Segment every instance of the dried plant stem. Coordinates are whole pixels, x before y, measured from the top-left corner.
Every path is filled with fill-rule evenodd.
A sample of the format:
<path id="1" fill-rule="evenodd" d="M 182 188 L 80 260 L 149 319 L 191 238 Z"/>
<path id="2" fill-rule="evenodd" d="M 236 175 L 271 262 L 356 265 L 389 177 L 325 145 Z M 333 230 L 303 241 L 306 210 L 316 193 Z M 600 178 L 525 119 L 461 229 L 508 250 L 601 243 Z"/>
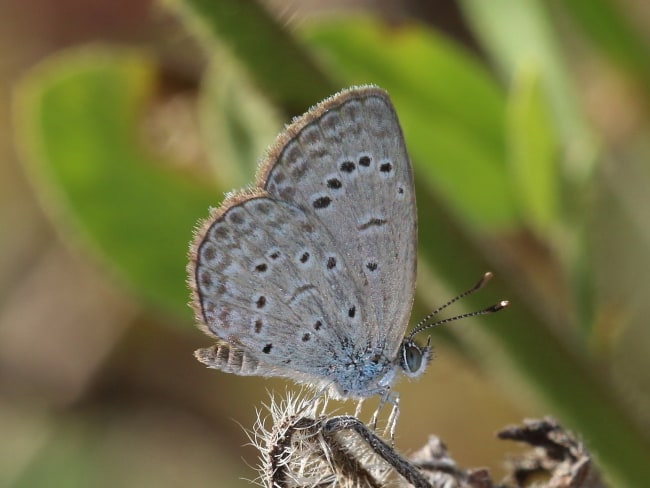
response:
<path id="1" fill-rule="evenodd" d="M 386 443 L 357 418 L 349 416 L 340 416 L 328 419 L 323 426 L 323 433 L 329 437 L 333 434 L 345 430 L 352 430 L 360 436 L 376 454 L 392 466 L 394 470 L 402 476 L 411 484 L 416 488 L 431 488 L 431 485 L 417 469 L 416 467 L 397 453 L 397 451 Z"/>

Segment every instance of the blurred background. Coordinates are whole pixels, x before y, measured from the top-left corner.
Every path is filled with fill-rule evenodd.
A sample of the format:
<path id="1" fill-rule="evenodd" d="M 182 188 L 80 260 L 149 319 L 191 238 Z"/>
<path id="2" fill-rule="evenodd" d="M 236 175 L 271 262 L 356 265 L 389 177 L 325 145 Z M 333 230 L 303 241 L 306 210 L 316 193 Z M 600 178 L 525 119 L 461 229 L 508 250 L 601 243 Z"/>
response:
<path id="1" fill-rule="evenodd" d="M 418 297 L 411 323 L 475 282 L 488 269 L 496 275 L 489 287 L 449 311 L 458 314 L 509 298 L 510 309 L 482 320 L 468 320 L 431 332 L 436 358 L 422 379 L 398 383 L 402 407 L 396 442 L 403 454 L 420 448 L 430 433 L 440 436 L 461 466 L 488 466 L 497 481 L 505 473 L 504 462 L 518 447 L 495 439 L 494 431 L 528 417 L 552 415 L 584 440 L 614 486 L 643 486 L 650 477 L 650 330 L 646 319 L 650 314 L 650 136 L 650 5 L 642 0 L 499 1 L 345 1 L 237 2 L 232 0 L 104 1 L 8 1 L 0 2 L 0 473 L 1 487 L 248 486 L 258 459 L 246 436 L 270 391 L 284 392 L 287 382 L 237 377 L 205 369 L 191 354 L 212 341 L 194 327 L 185 282 L 186 249 L 195 223 L 230 190 L 252 183 L 256 163 L 283 125 L 321 99 L 351 84 L 375 83 L 390 91 L 403 127 L 417 180 L 420 238 Z M 353 413 L 353 403 L 338 405 L 339 412 Z"/>

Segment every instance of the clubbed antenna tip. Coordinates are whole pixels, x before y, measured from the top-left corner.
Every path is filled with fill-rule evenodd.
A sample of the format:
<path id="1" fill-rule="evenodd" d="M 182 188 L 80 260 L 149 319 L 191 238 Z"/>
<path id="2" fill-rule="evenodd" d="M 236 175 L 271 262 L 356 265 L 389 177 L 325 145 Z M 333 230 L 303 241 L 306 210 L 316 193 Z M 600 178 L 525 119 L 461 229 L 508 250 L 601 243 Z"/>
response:
<path id="1" fill-rule="evenodd" d="M 492 279 L 493 275 L 493 273 L 488 271 L 488 273 L 487 271 L 473 288 L 472 291 L 476 291 L 480 289 Z"/>

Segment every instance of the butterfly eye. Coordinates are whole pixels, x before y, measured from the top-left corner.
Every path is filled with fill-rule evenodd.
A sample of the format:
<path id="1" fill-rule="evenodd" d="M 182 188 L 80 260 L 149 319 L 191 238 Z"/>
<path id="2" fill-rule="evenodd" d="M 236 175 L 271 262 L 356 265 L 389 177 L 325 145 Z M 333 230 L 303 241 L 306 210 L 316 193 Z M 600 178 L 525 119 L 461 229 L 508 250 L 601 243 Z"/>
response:
<path id="1" fill-rule="evenodd" d="M 406 340 L 402 345 L 401 362 L 401 367 L 403 370 L 405 375 L 409 377 L 418 377 L 424 370 L 431 357 L 431 349 L 428 343 L 425 347 L 421 347 L 410 340 Z"/>
<path id="2" fill-rule="evenodd" d="M 404 364 L 409 372 L 413 373 L 417 372 L 420 368 L 422 363 L 422 353 L 419 347 L 414 344 L 407 344 L 404 346 L 403 357 Z"/>

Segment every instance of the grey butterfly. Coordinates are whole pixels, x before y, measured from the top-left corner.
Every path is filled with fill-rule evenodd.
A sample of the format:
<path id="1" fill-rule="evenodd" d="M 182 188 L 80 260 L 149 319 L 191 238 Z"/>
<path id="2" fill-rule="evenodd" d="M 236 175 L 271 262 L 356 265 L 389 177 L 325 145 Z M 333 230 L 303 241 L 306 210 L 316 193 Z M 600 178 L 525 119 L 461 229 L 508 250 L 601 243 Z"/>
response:
<path id="1" fill-rule="evenodd" d="M 406 333 L 415 289 L 417 232 L 415 195 L 412 171 L 398 119 L 387 93 L 374 85 L 349 88 L 319 103 L 284 129 L 260 165 L 255 187 L 231 195 L 199 226 L 190 250 L 189 279 L 196 318 L 208 334 L 219 339 L 215 346 L 196 351 L 196 358 L 209 367 L 240 375 L 280 376 L 319 388 L 328 388 L 334 397 L 363 399 L 379 393 L 385 400 L 399 370 L 410 378 L 422 374 L 432 354 L 429 345 L 419 346 Z"/>

